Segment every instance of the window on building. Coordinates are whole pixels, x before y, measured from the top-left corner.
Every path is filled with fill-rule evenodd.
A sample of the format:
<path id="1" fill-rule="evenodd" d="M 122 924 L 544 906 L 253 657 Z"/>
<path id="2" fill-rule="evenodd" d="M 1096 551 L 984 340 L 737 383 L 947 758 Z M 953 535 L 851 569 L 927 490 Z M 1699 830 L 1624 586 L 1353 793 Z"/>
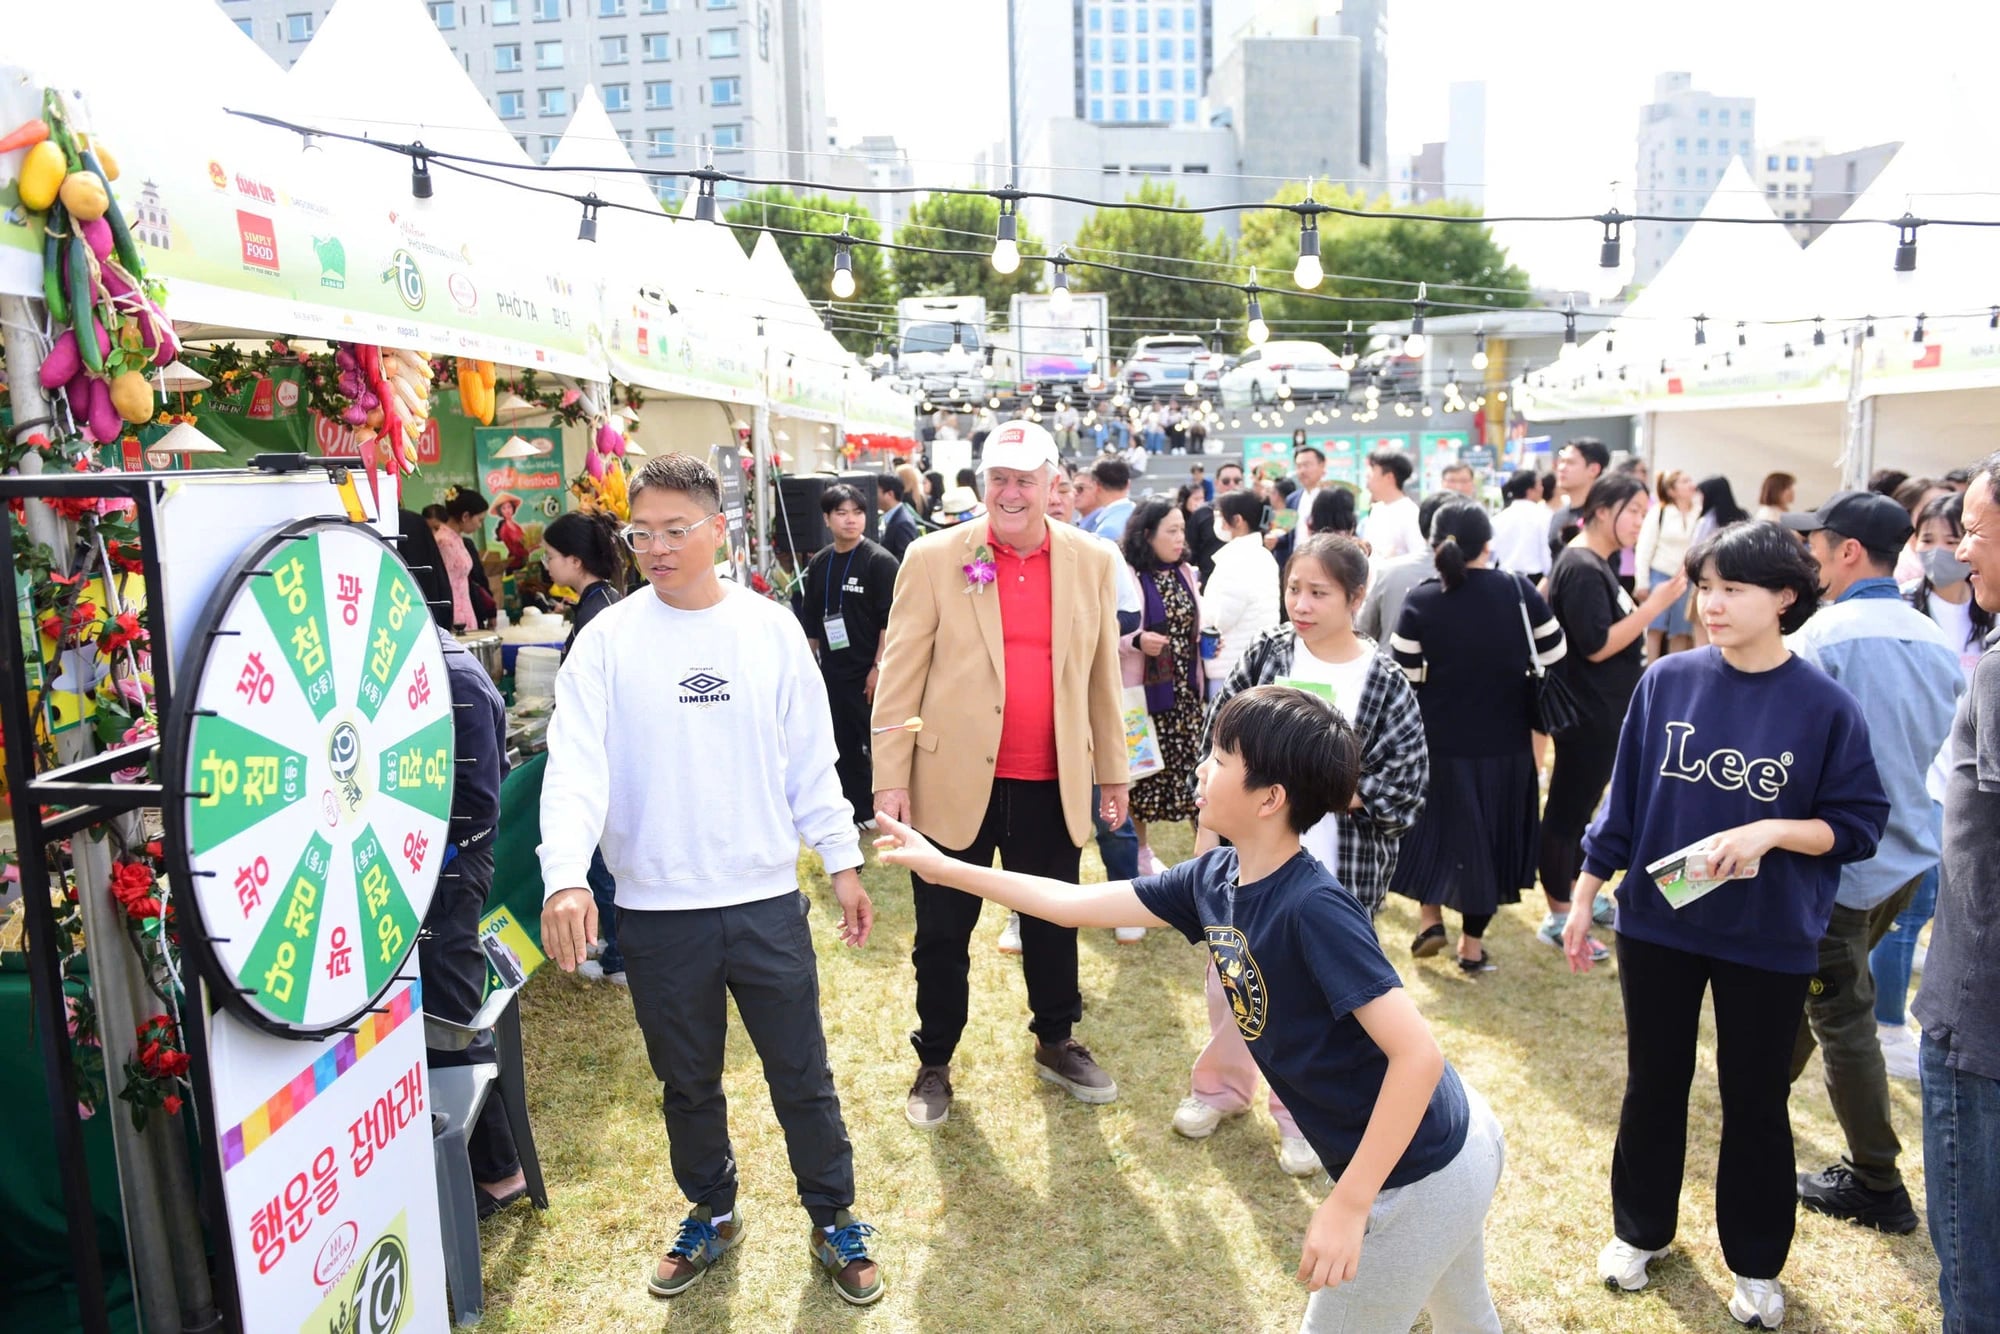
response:
<path id="1" fill-rule="evenodd" d="M 1150 99 L 1142 98 L 1137 101 L 1137 118 L 1141 121 L 1152 120 Z"/>
<path id="2" fill-rule="evenodd" d="M 1193 64 L 1196 60 L 1196 41 L 1191 38 L 1185 38 L 1182 43 L 1182 58 L 1185 63 Z"/>
<path id="3" fill-rule="evenodd" d="M 640 0 L 639 9 L 640 14 L 655 15 L 667 14 L 669 7 L 669 0 Z"/>
<path id="4" fill-rule="evenodd" d="M 607 112 L 616 113 L 629 111 L 630 107 L 629 85 L 624 83 L 603 85 L 604 105 Z"/>
<path id="5" fill-rule="evenodd" d="M 1170 123 L 1175 119 L 1173 99 L 1168 98 L 1160 98 L 1159 103 L 1161 120 Z"/>
<path id="6" fill-rule="evenodd" d="M 626 0 L 598 0 L 597 9 L 597 15 L 601 18 L 613 18 L 624 17 L 626 12 Z"/>
<path id="7" fill-rule="evenodd" d="M 525 93 L 519 90 L 500 91 L 496 96 L 497 115 L 503 120 L 522 118 L 525 114 Z"/>
<path id="8" fill-rule="evenodd" d="M 536 43 L 536 68 L 545 70 L 562 68 L 564 63 L 564 47 L 562 41 L 542 41 Z"/>
<path id="9" fill-rule="evenodd" d="M 1151 92 L 1150 79 L 1150 70 L 1140 70 L 1137 74 L 1137 91 L 1141 93 L 1147 93 Z"/>
<path id="10" fill-rule="evenodd" d="M 1129 120 L 1128 103 L 1123 99 L 1114 99 L 1112 105 L 1112 118 L 1114 122 L 1124 122 Z"/>
<path id="11" fill-rule="evenodd" d="M 713 147 L 719 150 L 739 150 L 743 147 L 742 128 L 741 124 L 719 124 L 714 127 Z"/>
<path id="12" fill-rule="evenodd" d="M 1089 60 L 1094 63 L 1102 61 L 1104 52 L 1103 39 L 1098 37 L 1091 37 L 1089 41 Z"/>
<path id="13" fill-rule="evenodd" d="M 1161 91 L 1173 91 L 1175 86 L 1175 75 L 1172 69 L 1161 69 L 1158 73 L 1158 86 Z"/>
<path id="14" fill-rule="evenodd" d="M 675 149 L 673 130 L 665 128 L 652 128 L 647 131 L 647 153 L 649 157 L 656 158 L 674 157 Z"/>
<path id="15" fill-rule="evenodd" d="M 496 72 L 516 72 L 522 68 L 522 47 L 520 43 L 505 43 L 494 45 L 494 68 Z"/>
<path id="16" fill-rule="evenodd" d="M 496 26 L 505 26 L 519 23 L 520 19 L 519 0 L 488 0 L 490 5 L 491 23 Z"/>
<path id="17" fill-rule="evenodd" d="M 1717 111 L 1716 123 L 1719 127 L 1728 127 L 1730 123 L 1730 111 L 1726 108 L 1722 108 Z"/>
<path id="18" fill-rule="evenodd" d="M 459 26 L 459 7 L 455 0 L 443 0 L 429 4 L 429 11 L 435 25 L 441 30 L 453 30 Z"/>
<path id="19" fill-rule="evenodd" d="M 710 10 L 724 10 L 736 8 L 736 0 L 706 0 L 706 8 Z"/>
<path id="20" fill-rule="evenodd" d="M 1088 27 L 1091 32 L 1101 32 L 1103 27 L 1102 21 L 1103 17 L 1102 10 L 1094 6 L 1088 12 Z"/>
<path id="21" fill-rule="evenodd" d="M 1751 128 L 1751 121 L 1752 113 L 1747 109 L 1740 112 L 1738 116 L 1738 125 L 1740 129 L 1747 131 Z"/>
<path id="22" fill-rule="evenodd" d="M 1143 8 L 1139 8 L 1134 15 L 1134 31 L 1141 33 L 1149 32 L 1149 12 Z"/>
<path id="23" fill-rule="evenodd" d="M 1684 196 L 1676 195 L 1672 199 L 1672 208 L 1676 211 L 1681 211 L 1686 207 Z"/>
<path id="24" fill-rule="evenodd" d="M 1783 195 L 1788 198 L 1796 197 L 1799 191 L 1796 183 L 1788 182 L 1783 186 Z"/>
<path id="25" fill-rule="evenodd" d="M 1128 44 L 1125 39 L 1115 38 L 1111 42 L 1112 62 L 1117 63 L 1122 63 L 1128 60 Z"/>
<path id="26" fill-rule="evenodd" d="M 1765 186 L 1766 195 L 1775 199 L 1778 196 L 1779 190 L 1777 183 L 1770 183 Z"/>
<path id="27" fill-rule="evenodd" d="M 1127 31 L 1127 12 L 1120 8 L 1114 8 L 1111 12 L 1111 32 L 1120 33 Z"/>
<path id="28" fill-rule="evenodd" d="M 1700 167 L 1696 169 L 1695 178 L 1697 184 L 1705 184 L 1708 179 L 1708 169 L 1705 167 Z"/>
<path id="29" fill-rule="evenodd" d="M 1160 8 L 1157 12 L 1156 21 L 1159 31 L 1171 31 L 1174 26 L 1174 11 L 1169 8 Z"/>
<path id="30" fill-rule="evenodd" d="M 1706 156 L 1709 148 L 1709 141 L 1705 138 L 1700 138 L 1696 140 L 1695 152 L 1699 156 Z"/>
<path id="31" fill-rule="evenodd" d="M 1129 91 L 1129 78 L 1128 71 L 1123 68 L 1117 68 L 1112 71 L 1112 92 L 1117 93 L 1125 93 Z"/>
<path id="32" fill-rule="evenodd" d="M 556 22 L 563 18 L 563 7 L 562 0 L 533 0 L 533 16 L 535 22 Z"/>
<path id="33" fill-rule="evenodd" d="M 1209 174 L 1209 166 L 1206 164 L 1185 164 L 1181 169 L 1183 174 Z"/>
<path id="34" fill-rule="evenodd" d="M 1154 176 L 1171 174 L 1171 167 L 1164 163 L 1149 163 L 1139 164 L 1135 163 L 1130 166 L 1130 174 L 1140 176 Z"/>
<path id="35" fill-rule="evenodd" d="M 740 55 L 740 37 L 738 29 L 734 28 L 711 29 L 708 34 L 708 55 L 712 58 L 733 58 Z"/>
<path id="36" fill-rule="evenodd" d="M 1752 142 L 1748 139 L 1739 140 L 1738 151 L 1748 162 L 1752 157 L 1753 151 Z M 1810 159 L 1807 159 L 1807 165 L 1810 166 Z"/>
<path id="37" fill-rule="evenodd" d="M 1708 108 L 1704 107 L 1697 110 L 1697 123 L 1702 126 L 1707 126 L 1710 122 L 1710 112 Z"/>
<path id="38" fill-rule="evenodd" d="M 1795 155 L 1788 155 L 1785 160 L 1785 170 L 1793 172 L 1799 170 L 1799 157 Z"/>
<path id="39" fill-rule="evenodd" d="M 629 127 L 620 127 L 616 132 L 619 140 L 628 152 L 634 147 L 634 130 Z"/>
<path id="40" fill-rule="evenodd" d="M 669 61 L 671 37 L 666 34 L 647 34 L 642 39 L 645 62 L 654 63 Z"/>
<path id="41" fill-rule="evenodd" d="M 1766 171 L 1775 171 L 1779 169 L 1779 164 L 1780 158 L 1776 155 L 1768 155 L 1766 159 Z"/>
<path id="42" fill-rule="evenodd" d="M 1141 63 L 1149 62 L 1151 47 L 1146 39 L 1136 39 L 1134 46 L 1136 60 Z"/>
<path id="43" fill-rule="evenodd" d="M 671 81 L 662 80 L 645 83 L 646 107 L 655 110 L 673 108 L 673 86 Z"/>
<path id="44" fill-rule="evenodd" d="M 1102 99 L 1092 99 L 1089 104 L 1089 117 L 1092 121 L 1099 122 L 1104 121 L 1104 103 Z"/>
<path id="45" fill-rule="evenodd" d="M 1802 169 L 1809 173 L 1813 170 L 1814 165 L 1814 161 L 1810 156 L 1802 158 Z"/>
<path id="46" fill-rule="evenodd" d="M 709 82 L 709 100 L 711 105 L 720 106 L 732 106 L 741 104 L 741 77 L 731 76 L 712 78 Z"/>
<path id="47" fill-rule="evenodd" d="M 1687 139 L 1683 137 L 1677 137 L 1674 142 L 1674 150 L 1676 154 L 1685 154 L 1687 151 Z"/>
<path id="48" fill-rule="evenodd" d="M 291 42 L 305 42 L 310 40 L 313 34 L 314 17 L 311 13 L 287 15 L 285 29 L 287 40 Z"/>
<path id="49" fill-rule="evenodd" d="M 1182 30 L 1188 32 L 1197 31 L 1196 9 L 1184 6 L 1182 12 Z"/>
<path id="50" fill-rule="evenodd" d="M 1162 38 L 1157 40 L 1156 53 L 1158 59 L 1165 61 L 1174 59 L 1175 42 L 1171 39 Z"/>
<path id="51" fill-rule="evenodd" d="M 1183 99 L 1182 106 L 1182 121 L 1191 124 L 1195 122 L 1197 117 L 1195 99 Z"/>
<path id="52" fill-rule="evenodd" d="M 1102 93 L 1104 89 L 1103 70 L 1099 68 L 1092 68 L 1089 72 L 1089 91 L 1093 93 Z"/>
<path id="53" fill-rule="evenodd" d="M 624 36 L 600 38 L 600 64 L 613 65 L 628 63 L 628 39 Z"/>
<path id="54" fill-rule="evenodd" d="M 541 155 L 545 160 L 554 152 L 560 140 L 560 135 L 544 134 L 539 137 Z"/>
<path id="55" fill-rule="evenodd" d="M 546 88 L 538 90 L 538 100 L 539 114 L 543 116 L 560 116 L 569 114 L 569 94 L 565 88 Z"/>

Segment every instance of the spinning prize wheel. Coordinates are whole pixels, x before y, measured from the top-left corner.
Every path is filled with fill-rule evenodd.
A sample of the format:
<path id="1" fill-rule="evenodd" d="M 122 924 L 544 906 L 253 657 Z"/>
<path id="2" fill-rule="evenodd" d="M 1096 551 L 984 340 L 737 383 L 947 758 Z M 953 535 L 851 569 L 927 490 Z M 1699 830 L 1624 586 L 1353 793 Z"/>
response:
<path id="1" fill-rule="evenodd" d="M 255 543 L 220 585 L 188 646 L 169 727 L 185 793 L 167 834 L 183 905 L 193 905 L 207 974 L 230 1006 L 261 1028 L 281 1035 L 318 1036 L 353 1025 L 389 988 L 416 941 L 447 846 L 455 758 L 450 691 L 434 621 L 422 593 L 397 553 L 366 525 L 316 518 L 287 525 Z"/>

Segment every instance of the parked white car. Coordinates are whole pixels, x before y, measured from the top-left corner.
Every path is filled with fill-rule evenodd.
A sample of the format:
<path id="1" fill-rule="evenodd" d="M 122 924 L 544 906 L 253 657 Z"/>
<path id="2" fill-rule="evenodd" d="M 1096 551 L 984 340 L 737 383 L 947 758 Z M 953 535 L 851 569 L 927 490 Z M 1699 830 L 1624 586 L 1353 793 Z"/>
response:
<path id="1" fill-rule="evenodd" d="M 1200 337 L 1188 335 L 1164 335 L 1139 338 L 1121 369 L 1120 382 L 1134 398 L 1153 397 L 1185 392 L 1187 384 L 1193 380 L 1203 391 L 1214 392 L 1220 376 L 1223 358 L 1211 352 Z"/>
<path id="2" fill-rule="evenodd" d="M 1335 355 L 1321 343 L 1306 341 L 1271 341 L 1247 349 L 1240 355 L 1234 368 L 1222 376 L 1220 386 L 1224 407 L 1275 403 L 1286 397 L 1303 400 L 1344 398 L 1351 382 L 1348 372 L 1341 368 Z M 1280 393 L 1281 384 L 1289 393 Z"/>

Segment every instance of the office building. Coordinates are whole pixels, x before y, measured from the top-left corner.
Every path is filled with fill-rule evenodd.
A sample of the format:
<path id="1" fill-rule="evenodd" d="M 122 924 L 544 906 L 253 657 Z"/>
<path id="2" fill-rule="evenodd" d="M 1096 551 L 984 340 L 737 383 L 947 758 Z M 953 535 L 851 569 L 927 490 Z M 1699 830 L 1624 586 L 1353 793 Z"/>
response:
<path id="1" fill-rule="evenodd" d="M 1821 154 L 1814 159 L 1811 183 L 1811 199 L 1803 241 L 1810 242 L 1826 231 L 1830 222 L 1844 214 L 1870 186 L 1902 146 L 1901 141 L 1890 141 L 1836 154 Z"/>
<path id="2" fill-rule="evenodd" d="M 1698 216 L 1733 157 L 1755 161 L 1755 98 L 1718 96 L 1693 87 L 1692 75 L 1684 71 L 1656 75 L 1654 101 L 1641 109 L 1637 140 L 1636 211 L 1642 214 L 1668 215 L 1688 221 L 1634 223 L 1634 282 L 1642 286 L 1653 279 L 1684 237 L 1689 223 Z"/>
<path id="3" fill-rule="evenodd" d="M 1407 158 L 1391 191 L 1392 201 L 1398 205 L 1420 204 L 1452 199 L 1482 207 L 1485 166 L 1485 83 L 1480 81 L 1453 82 L 1449 89 L 1447 139 L 1424 145 L 1421 151 Z"/>
<path id="4" fill-rule="evenodd" d="M 639 164 L 685 170 L 712 152 L 718 169 L 742 174 L 810 177 L 826 141 L 819 0 L 430 0 L 430 19 L 495 112 L 531 157 L 544 162 L 561 137 L 585 85 L 595 85 L 618 132 Z M 242 29 L 287 68 L 297 59 L 331 6 L 324 0 L 217 0 Z"/>
<path id="5" fill-rule="evenodd" d="M 907 153 L 893 136 L 868 135 L 849 145 L 838 145 L 838 134 L 829 134 L 830 157 L 821 159 L 813 179 L 825 181 L 827 194 L 838 197 L 850 191 L 862 191 L 863 187 L 884 188 L 906 188 L 916 186 L 916 175 Z M 908 217 L 912 208 L 923 196 L 911 193 L 883 194 L 859 192 L 854 197 L 867 207 L 885 239 L 892 238 Z"/>
<path id="6" fill-rule="evenodd" d="M 1760 148 L 1751 164 L 1755 178 L 1773 212 L 1793 224 L 1786 229 L 1803 244 L 1809 238 L 1809 220 L 1815 162 L 1824 155 L 1824 142 L 1816 138 L 1796 138 Z"/>

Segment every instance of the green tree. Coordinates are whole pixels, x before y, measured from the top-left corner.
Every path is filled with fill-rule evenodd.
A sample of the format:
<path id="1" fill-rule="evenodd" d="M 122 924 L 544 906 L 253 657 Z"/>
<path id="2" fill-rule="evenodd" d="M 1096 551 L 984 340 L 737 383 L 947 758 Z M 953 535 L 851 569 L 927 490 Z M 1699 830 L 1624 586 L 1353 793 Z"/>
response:
<path id="1" fill-rule="evenodd" d="M 1226 326 L 1245 318 L 1244 296 L 1227 288 L 1175 280 L 1187 277 L 1241 281 L 1231 267 L 1231 246 L 1227 237 L 1209 235 L 1205 215 L 1165 213 L 1146 209 L 1107 207 L 1096 210 L 1082 225 L 1067 250 L 1078 262 L 1069 273 L 1074 290 L 1104 292 L 1114 327 L 1131 332 L 1114 334 L 1112 341 L 1121 353 L 1132 337 L 1153 333 L 1178 332 L 1207 333 L 1219 318 Z M 1185 206 L 1186 200 L 1171 185 L 1148 180 L 1126 202 L 1159 206 Z M 1091 259 L 1160 276 L 1143 276 L 1090 265 Z"/>
<path id="2" fill-rule="evenodd" d="M 891 289 L 882 248 L 858 243 L 849 249 L 857 288 L 852 298 L 834 301 L 830 286 L 839 236 L 844 222 L 848 233 L 858 241 L 878 241 L 881 229 L 864 204 L 854 198 L 836 199 L 820 193 L 799 196 L 783 186 L 761 188 L 728 207 L 724 216 L 747 254 L 753 249 L 760 229 L 771 228 L 779 250 L 807 298 L 815 303 L 833 301 L 834 331 L 842 345 L 864 357 L 872 350 L 877 320 L 866 304 L 888 302 Z M 818 233 L 813 236 L 787 235 L 799 231 Z"/>
<path id="3" fill-rule="evenodd" d="M 966 255 L 937 255 L 898 250 L 892 258 L 896 296 L 980 296 L 986 299 L 989 316 L 1004 322 L 1011 295 L 1042 290 L 1046 281 L 1045 263 L 1027 258 L 1012 275 L 999 274 L 988 259 L 998 227 L 999 202 L 983 195 L 932 194 L 916 204 L 894 238 L 899 245 L 974 252 Z M 1022 223 L 1018 225 L 1017 244 L 1023 256 L 1046 254 L 1048 249 Z"/>
<path id="4" fill-rule="evenodd" d="M 1256 269 L 1258 284 L 1272 289 L 1260 298 L 1273 334 L 1326 341 L 1342 338 L 1349 319 L 1359 336 L 1372 322 L 1408 319 L 1418 282 L 1428 283 L 1434 314 L 1452 314 L 1451 306 L 1516 307 L 1530 304 L 1528 275 L 1513 265 L 1486 225 L 1404 220 L 1403 213 L 1478 217 L 1478 209 L 1460 202 L 1432 202 L 1404 209 L 1391 208 L 1385 196 L 1372 199 L 1345 191 L 1320 189 L 1313 196 L 1319 203 L 1368 211 L 1365 217 L 1319 214 L 1322 266 L 1326 274 L 1316 293 L 1367 300 L 1335 303 L 1295 295 L 1292 273 L 1298 257 L 1299 219 L 1292 213 L 1272 210 L 1245 214 L 1238 251 L 1239 264 Z M 1272 203 L 1297 203 L 1305 199 L 1305 187 L 1294 184 L 1273 195 Z"/>

